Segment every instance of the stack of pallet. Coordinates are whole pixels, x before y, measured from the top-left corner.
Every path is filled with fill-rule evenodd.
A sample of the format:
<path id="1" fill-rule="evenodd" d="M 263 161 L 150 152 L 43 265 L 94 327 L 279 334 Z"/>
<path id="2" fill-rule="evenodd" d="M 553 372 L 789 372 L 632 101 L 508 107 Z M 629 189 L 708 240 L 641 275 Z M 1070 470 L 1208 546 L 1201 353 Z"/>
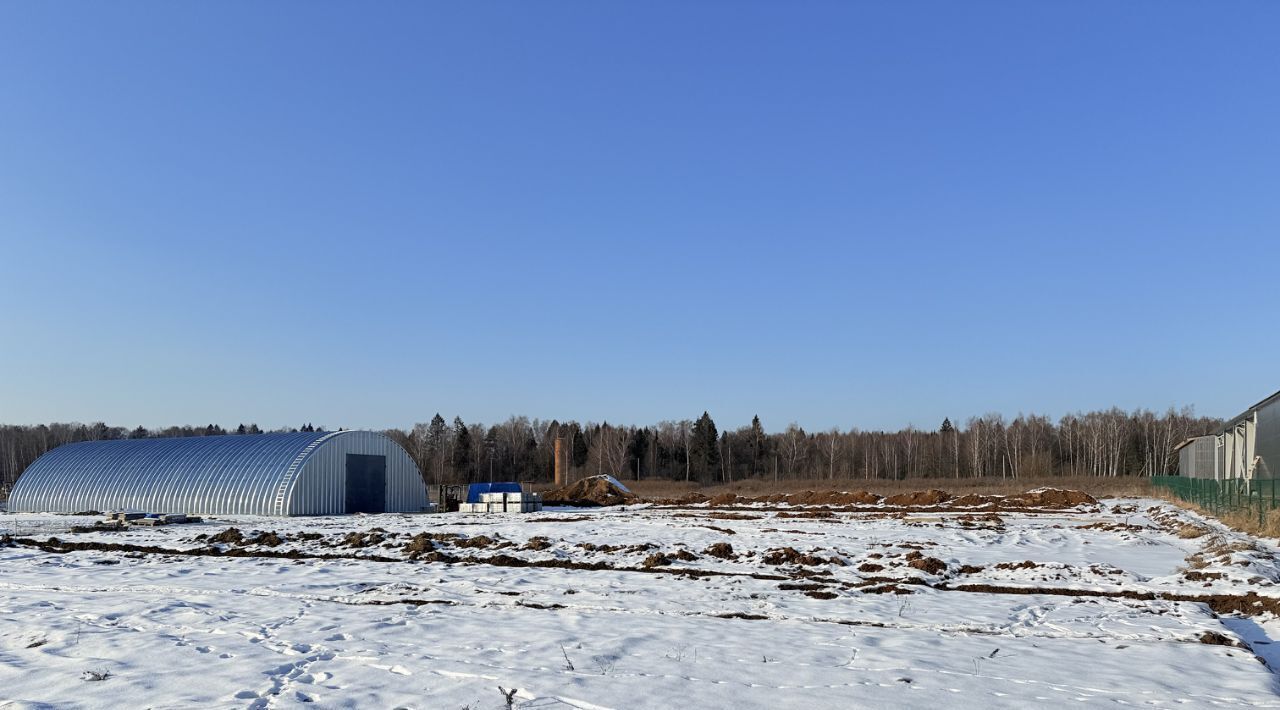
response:
<path id="1" fill-rule="evenodd" d="M 504 492 L 484 492 L 478 493 L 478 499 L 474 502 L 464 502 L 459 505 L 459 512 L 470 513 L 499 513 L 506 512 L 517 513 L 536 512 L 542 510 L 542 503 L 541 496 L 535 493 L 519 491 L 514 492 L 506 491 Z"/>

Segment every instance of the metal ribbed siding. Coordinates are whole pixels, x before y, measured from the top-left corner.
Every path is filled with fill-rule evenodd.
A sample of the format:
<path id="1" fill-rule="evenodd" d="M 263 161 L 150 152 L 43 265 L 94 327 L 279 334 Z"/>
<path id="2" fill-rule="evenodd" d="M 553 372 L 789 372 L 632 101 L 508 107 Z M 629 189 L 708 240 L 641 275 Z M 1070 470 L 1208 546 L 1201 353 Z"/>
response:
<path id="1" fill-rule="evenodd" d="M 416 512 L 426 507 L 426 489 L 416 468 L 402 448 L 380 433 L 351 431 L 347 432 L 270 434 L 84 442 L 62 446 L 37 459 L 19 478 L 9 498 L 9 510 L 17 512 L 74 512 L 86 510 L 139 510 L 159 513 L 236 514 L 259 515 L 345 513 L 345 453 L 365 453 L 387 456 L 387 511 Z"/>
<path id="2" fill-rule="evenodd" d="M 1257 418 L 1255 455 L 1260 458 L 1254 473 L 1254 477 L 1267 479 L 1280 478 L 1280 401 L 1273 401 L 1259 407 Z"/>
<path id="3" fill-rule="evenodd" d="M 1179 474 L 1187 478 L 1210 479 L 1216 478 L 1217 441 L 1215 436 L 1202 436 L 1193 439 L 1179 450 Z"/>

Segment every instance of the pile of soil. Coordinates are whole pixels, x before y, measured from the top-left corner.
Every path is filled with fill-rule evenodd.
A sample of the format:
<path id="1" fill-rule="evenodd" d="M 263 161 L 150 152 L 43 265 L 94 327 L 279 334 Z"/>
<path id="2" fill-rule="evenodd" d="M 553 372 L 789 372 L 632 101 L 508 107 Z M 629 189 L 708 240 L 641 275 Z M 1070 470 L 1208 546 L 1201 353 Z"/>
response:
<path id="1" fill-rule="evenodd" d="M 1096 506 L 1099 502 L 1090 495 L 1080 491 L 1051 488 L 1041 488 L 1009 496 L 972 493 L 957 496 L 944 490 L 932 489 L 897 494 L 885 497 L 865 491 L 842 492 L 810 490 L 791 494 L 777 493 L 754 497 L 723 493 L 711 498 L 694 493 L 679 499 L 654 500 L 658 505 L 695 505 L 705 502 L 711 507 L 735 507 L 769 505 L 812 506 L 831 507 L 833 512 L 846 511 L 856 512 L 865 511 L 866 507 L 882 505 L 887 508 L 916 509 L 932 509 L 960 512 L 1063 510 L 1084 506 Z"/>
<path id="2" fill-rule="evenodd" d="M 345 536 L 340 544 L 349 547 L 361 548 L 370 547 L 381 544 L 386 541 L 386 537 L 379 532 L 373 530 L 366 532 L 352 532 Z"/>
<path id="3" fill-rule="evenodd" d="M 919 491 L 894 495 L 884 499 L 885 505 L 900 506 L 930 506 L 937 505 L 951 500 L 953 496 L 945 491 L 934 489 Z"/>
<path id="4" fill-rule="evenodd" d="M 881 502 L 882 496 L 865 491 L 842 492 L 809 490 L 793 494 L 779 493 L 757 496 L 744 496 L 731 493 L 723 493 L 711 498 L 699 493 L 691 493 L 679 498 L 655 499 L 651 501 L 660 505 L 694 505 L 705 503 L 712 507 L 761 504 L 787 504 L 797 506 L 828 505 L 873 505 Z"/>
<path id="5" fill-rule="evenodd" d="M 1044 508 L 1070 508 L 1082 505 L 1095 505 L 1099 502 L 1089 494 L 1078 491 L 1049 488 L 1043 488 L 1003 498 L 1003 505 L 1009 505 Z"/>
<path id="6" fill-rule="evenodd" d="M 801 493 L 784 496 L 782 501 L 794 505 L 865 505 L 876 504 L 883 500 L 881 496 L 866 491 L 840 492 L 826 491 L 822 492 L 806 491 Z"/>
<path id="7" fill-rule="evenodd" d="M 283 544 L 284 540 L 274 531 L 262 532 L 252 538 L 245 540 L 242 544 L 249 545 L 261 545 L 273 547 Z"/>
<path id="8" fill-rule="evenodd" d="M 721 559 L 735 559 L 736 556 L 730 543 L 721 542 L 712 544 L 704 550 L 704 554 Z"/>
<path id="9" fill-rule="evenodd" d="M 545 504 L 550 505 L 586 507 L 615 506 L 634 502 L 638 499 L 634 494 L 615 485 L 609 477 L 599 476 L 584 479 L 566 487 L 546 492 L 542 496 Z"/>
<path id="10" fill-rule="evenodd" d="M 819 509 L 792 511 L 781 511 L 777 513 L 775 517 L 783 519 L 805 518 L 812 519 L 824 519 L 836 517 L 830 509 L 821 508 Z"/>
<path id="11" fill-rule="evenodd" d="M 994 496 L 970 493 L 955 499 L 950 504 L 955 507 L 977 507 L 991 505 L 997 505 L 1003 500 L 1003 496 Z"/>
<path id="12" fill-rule="evenodd" d="M 788 564 L 811 566 L 834 564 L 843 565 L 842 561 L 835 557 L 825 558 L 818 555 L 801 553 L 791 547 L 785 547 L 767 550 L 761 560 L 765 564 L 774 566 Z"/>
<path id="13" fill-rule="evenodd" d="M 678 498 L 658 500 L 657 503 L 665 505 L 695 505 L 708 502 L 709 498 L 701 493 L 693 492 Z"/>
<path id="14" fill-rule="evenodd" d="M 947 570 L 947 564 L 941 560 L 937 558 L 926 556 L 921 556 L 915 559 L 911 559 L 907 564 L 911 567 L 920 570 L 932 575 L 937 575 Z"/>
<path id="15" fill-rule="evenodd" d="M 208 537 L 208 542 L 239 545 L 244 543 L 244 537 L 242 533 L 238 528 L 230 527 L 220 533 Z M 197 540 L 201 539 L 205 536 L 197 536 Z"/>

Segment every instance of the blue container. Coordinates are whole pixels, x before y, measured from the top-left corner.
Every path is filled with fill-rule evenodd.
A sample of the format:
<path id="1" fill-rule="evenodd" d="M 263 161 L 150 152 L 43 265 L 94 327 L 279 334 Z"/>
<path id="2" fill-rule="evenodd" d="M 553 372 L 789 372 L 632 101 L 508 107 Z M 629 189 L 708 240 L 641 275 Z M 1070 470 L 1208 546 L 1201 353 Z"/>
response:
<path id="1" fill-rule="evenodd" d="M 521 493 L 522 489 L 519 483 L 511 482 L 505 482 L 501 483 L 474 483 L 469 485 L 466 503 L 481 503 L 480 496 L 485 493 Z"/>

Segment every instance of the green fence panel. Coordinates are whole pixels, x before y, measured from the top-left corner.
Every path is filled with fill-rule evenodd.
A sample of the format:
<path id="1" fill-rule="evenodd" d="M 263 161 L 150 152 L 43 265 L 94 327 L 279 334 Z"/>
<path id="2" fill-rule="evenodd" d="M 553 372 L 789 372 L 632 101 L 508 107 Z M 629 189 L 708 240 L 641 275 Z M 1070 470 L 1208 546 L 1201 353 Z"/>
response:
<path id="1" fill-rule="evenodd" d="M 1256 479 L 1252 480 L 1234 479 L 1220 481 L 1208 479 L 1191 479 L 1174 476 L 1153 476 L 1150 480 L 1154 486 L 1169 491 L 1173 496 L 1196 505 L 1217 516 L 1234 513 L 1239 514 L 1256 515 L 1260 525 L 1264 524 L 1267 513 L 1280 507 L 1280 503 L 1277 499 L 1277 481 L 1273 479 Z"/>

